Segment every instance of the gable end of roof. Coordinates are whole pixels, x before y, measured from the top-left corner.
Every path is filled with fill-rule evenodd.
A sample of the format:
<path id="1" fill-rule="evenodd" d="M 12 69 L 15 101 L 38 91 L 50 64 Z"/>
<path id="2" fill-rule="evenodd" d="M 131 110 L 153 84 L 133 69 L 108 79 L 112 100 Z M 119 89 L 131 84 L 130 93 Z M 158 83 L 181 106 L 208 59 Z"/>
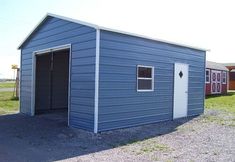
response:
<path id="1" fill-rule="evenodd" d="M 67 21 L 68 21 L 80 24 L 86 26 L 97 29 L 100 28 L 97 25 L 81 21 L 70 18 L 65 17 L 49 13 L 47 13 L 41 20 L 33 29 L 20 44 L 17 49 L 21 49 L 22 47 L 31 37 L 44 22 L 50 17 L 52 17 L 60 19 Z"/>

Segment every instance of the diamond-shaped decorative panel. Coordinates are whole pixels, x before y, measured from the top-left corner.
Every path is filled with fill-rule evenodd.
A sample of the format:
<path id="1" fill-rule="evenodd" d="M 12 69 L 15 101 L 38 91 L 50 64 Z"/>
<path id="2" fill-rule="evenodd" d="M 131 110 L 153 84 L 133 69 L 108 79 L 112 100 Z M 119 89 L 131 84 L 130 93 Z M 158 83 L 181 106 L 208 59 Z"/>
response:
<path id="1" fill-rule="evenodd" d="M 183 72 L 181 70 L 179 74 L 180 78 L 184 77 L 183 76 Z"/>

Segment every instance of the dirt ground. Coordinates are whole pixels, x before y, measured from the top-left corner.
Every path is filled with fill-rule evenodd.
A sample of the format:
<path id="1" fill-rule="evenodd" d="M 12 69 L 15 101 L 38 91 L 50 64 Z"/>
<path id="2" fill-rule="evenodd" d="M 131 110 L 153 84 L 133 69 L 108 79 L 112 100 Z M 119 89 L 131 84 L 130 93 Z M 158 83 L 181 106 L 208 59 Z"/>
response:
<path id="1" fill-rule="evenodd" d="M 235 134 L 234 117 L 224 120 L 217 120 L 218 112 L 206 112 L 206 114 L 198 117 L 158 123 L 154 124 L 137 127 L 105 132 L 97 135 L 77 129 L 67 128 L 66 118 L 61 118 L 62 114 L 53 114 L 41 115 L 33 117 L 26 116 L 19 114 L 0 116 L 0 161 L 15 161 L 19 162 L 30 161 L 107 161 L 164 161 L 168 162 L 175 161 L 218 161 L 235 162 Z M 232 123 L 225 121 L 234 121 Z"/>

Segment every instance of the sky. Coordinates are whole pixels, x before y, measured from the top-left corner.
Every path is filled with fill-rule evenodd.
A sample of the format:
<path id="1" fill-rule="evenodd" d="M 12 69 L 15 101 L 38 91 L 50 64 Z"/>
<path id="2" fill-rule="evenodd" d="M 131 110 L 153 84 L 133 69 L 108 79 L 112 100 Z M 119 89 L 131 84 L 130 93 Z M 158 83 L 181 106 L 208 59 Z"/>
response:
<path id="1" fill-rule="evenodd" d="M 207 60 L 224 63 L 229 62 L 235 62 L 235 0 L 229 0 L 154 0 L 36 0 L 0 0 L 0 78 L 13 78 L 12 64 L 20 64 L 20 51 L 16 49 L 19 45 L 39 22 L 47 13 L 52 13 L 92 23 L 102 26 L 148 36 L 159 39 L 167 40 L 173 42 L 181 43 L 203 48 L 210 49 L 207 53 Z"/>

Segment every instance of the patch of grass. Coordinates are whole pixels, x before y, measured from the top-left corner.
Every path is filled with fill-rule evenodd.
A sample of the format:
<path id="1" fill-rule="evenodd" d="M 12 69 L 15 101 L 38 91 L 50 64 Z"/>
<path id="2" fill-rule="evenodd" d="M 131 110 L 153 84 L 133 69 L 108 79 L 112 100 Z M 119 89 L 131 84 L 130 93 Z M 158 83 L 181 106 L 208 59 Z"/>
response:
<path id="1" fill-rule="evenodd" d="M 0 92 L 0 115 L 7 114 L 15 113 L 18 112 L 19 108 L 19 101 L 18 101 L 16 97 L 15 99 L 12 95 L 12 92 Z"/>
<path id="2" fill-rule="evenodd" d="M 205 115 L 203 115 L 204 122 L 216 122 L 217 124 L 229 126 L 235 126 L 235 92 L 229 92 L 225 95 L 206 96 L 205 105 L 206 111 Z"/>
<path id="3" fill-rule="evenodd" d="M 225 120 L 224 120 L 221 118 L 217 116 L 207 115 L 205 115 L 204 118 L 206 121 L 207 122 L 215 122 L 222 125 L 225 125 Z"/>
<path id="4" fill-rule="evenodd" d="M 203 122 L 214 122 L 221 125 L 230 126 L 234 127 L 235 125 L 235 116 L 225 112 L 222 112 L 218 110 L 217 111 L 218 114 L 217 115 L 207 114 L 203 115 Z"/>
<path id="5" fill-rule="evenodd" d="M 144 146 L 139 150 L 146 153 L 148 153 L 156 151 L 167 151 L 168 150 L 168 146 L 162 144 L 156 143 L 153 144 Z"/>
<path id="6" fill-rule="evenodd" d="M 228 94 L 227 95 L 217 96 L 207 96 L 205 102 L 205 107 L 208 109 L 213 109 L 220 110 L 231 113 L 235 115 L 235 92 L 228 92 Z"/>
<path id="7" fill-rule="evenodd" d="M 157 151 L 161 151 L 165 152 L 167 151 L 171 151 L 170 147 L 164 144 L 160 143 L 157 142 L 157 141 L 150 139 L 149 139 L 142 141 L 138 142 L 134 142 L 134 143 L 130 145 L 137 145 L 139 146 L 138 149 L 136 147 L 135 151 L 137 154 L 138 155 L 146 153 L 151 153 Z"/>
<path id="8" fill-rule="evenodd" d="M 173 162 L 173 160 L 169 159 L 164 162 Z"/>
<path id="9" fill-rule="evenodd" d="M 0 82 L 0 88 L 13 88 L 15 84 L 15 82 Z"/>

